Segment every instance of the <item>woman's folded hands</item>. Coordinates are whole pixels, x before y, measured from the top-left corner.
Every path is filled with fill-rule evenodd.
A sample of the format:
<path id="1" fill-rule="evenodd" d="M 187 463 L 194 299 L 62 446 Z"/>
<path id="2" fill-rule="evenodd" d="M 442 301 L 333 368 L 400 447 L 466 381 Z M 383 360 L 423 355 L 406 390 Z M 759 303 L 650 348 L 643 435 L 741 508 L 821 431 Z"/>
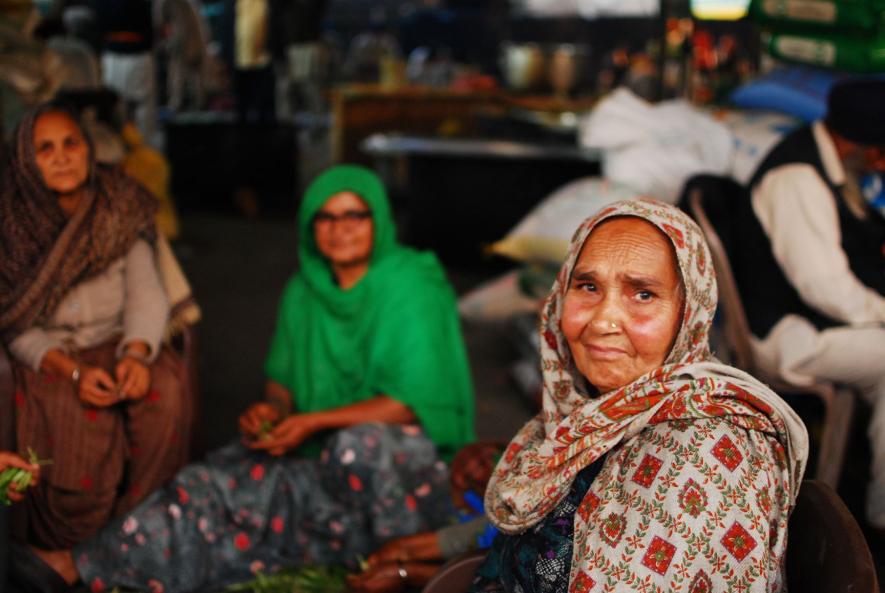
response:
<path id="1" fill-rule="evenodd" d="M 115 373 L 117 380 L 116 391 L 119 399 L 133 399 L 135 400 L 143 398 L 149 391 L 151 380 L 150 372 L 147 366 L 142 361 L 127 355 L 122 358 L 117 364 L 115 368 Z"/>
<path id="2" fill-rule="evenodd" d="M 239 418 L 239 428 L 245 439 L 245 445 L 254 450 L 263 450 L 272 455 L 279 456 L 292 449 L 296 448 L 314 433 L 323 428 L 319 423 L 317 414 L 294 414 L 284 417 L 276 407 L 266 402 L 258 402 L 250 406 Z"/>
<path id="3" fill-rule="evenodd" d="M 109 373 L 100 367 L 86 366 L 81 366 L 79 380 L 77 386 L 79 400 L 85 404 L 97 407 L 108 407 L 115 404 L 119 401 L 116 391 L 116 383 Z"/>
<path id="4" fill-rule="evenodd" d="M 408 586 L 412 587 L 424 585 L 438 569 L 442 556 L 436 532 L 425 532 L 390 540 L 367 559 L 365 570 L 361 573 L 347 576 L 347 582 L 350 590 L 360 593 L 392 593 L 400 591 Z"/>
<path id="5" fill-rule="evenodd" d="M 267 431 L 259 433 L 259 438 L 248 442 L 247 446 L 254 450 L 263 450 L 274 456 L 282 455 L 292 449 L 296 448 L 316 432 L 324 428 L 318 421 L 318 414 L 294 414 L 287 417 Z"/>

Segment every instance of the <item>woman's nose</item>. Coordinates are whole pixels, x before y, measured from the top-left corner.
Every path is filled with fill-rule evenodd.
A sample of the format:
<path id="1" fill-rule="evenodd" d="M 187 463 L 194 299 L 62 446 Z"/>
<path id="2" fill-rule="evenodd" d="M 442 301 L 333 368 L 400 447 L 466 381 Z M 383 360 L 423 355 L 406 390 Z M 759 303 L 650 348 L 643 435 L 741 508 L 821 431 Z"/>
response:
<path id="1" fill-rule="evenodd" d="M 597 334 L 604 334 L 616 333 L 621 330 L 623 314 L 617 301 L 616 295 L 608 294 L 598 303 L 591 320 L 592 327 Z"/>
<path id="2" fill-rule="evenodd" d="M 65 163 L 70 160 L 70 156 L 64 148 L 53 151 L 52 158 L 53 162 L 61 164 Z"/>

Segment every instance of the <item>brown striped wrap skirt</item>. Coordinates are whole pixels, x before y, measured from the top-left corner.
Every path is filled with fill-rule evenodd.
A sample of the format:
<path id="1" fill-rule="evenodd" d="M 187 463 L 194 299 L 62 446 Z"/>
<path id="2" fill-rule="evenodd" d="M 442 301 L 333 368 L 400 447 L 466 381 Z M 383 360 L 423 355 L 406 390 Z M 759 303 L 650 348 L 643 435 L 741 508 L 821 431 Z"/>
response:
<path id="1" fill-rule="evenodd" d="M 21 453 L 32 449 L 42 458 L 52 460 L 52 464 L 44 466 L 39 486 L 30 490 L 25 502 L 13 514 L 13 532 L 17 538 L 50 549 L 69 548 L 94 534 L 112 517 L 126 512 L 173 475 L 188 459 L 188 447 L 194 407 L 184 364 L 178 354 L 165 346 L 150 368 L 151 388 L 142 400 L 127 400 L 106 408 L 88 406 L 80 401 L 69 378 L 31 370 L 21 365 L 16 365 L 15 426 L 17 448 Z M 103 368 L 113 375 L 115 360 L 115 341 L 78 352 L 81 363 Z"/>

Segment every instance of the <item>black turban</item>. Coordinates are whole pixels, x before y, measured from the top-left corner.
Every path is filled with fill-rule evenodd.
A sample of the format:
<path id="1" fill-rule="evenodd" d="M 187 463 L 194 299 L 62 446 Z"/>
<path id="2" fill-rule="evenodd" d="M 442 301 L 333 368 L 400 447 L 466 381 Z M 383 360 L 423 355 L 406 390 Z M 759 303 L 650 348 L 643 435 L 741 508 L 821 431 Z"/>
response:
<path id="1" fill-rule="evenodd" d="M 885 146 L 885 78 L 876 80 L 847 80 L 836 84 L 829 93 L 826 123 L 831 130 L 848 140 L 857 144 Z"/>

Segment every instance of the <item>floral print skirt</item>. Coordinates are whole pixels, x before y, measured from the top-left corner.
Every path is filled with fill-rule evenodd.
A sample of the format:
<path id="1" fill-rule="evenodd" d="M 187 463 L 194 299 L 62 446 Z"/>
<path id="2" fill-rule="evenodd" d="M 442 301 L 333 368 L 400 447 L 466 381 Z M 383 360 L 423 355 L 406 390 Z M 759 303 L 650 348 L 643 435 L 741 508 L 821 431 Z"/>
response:
<path id="1" fill-rule="evenodd" d="M 236 442 L 210 454 L 207 462 L 186 466 L 167 485 L 152 494 L 133 511 L 114 520 L 95 537 L 74 548 L 74 558 L 84 583 L 95 592 L 117 587 L 167 593 L 184 592 L 209 587 L 215 588 L 251 578 L 257 572 L 271 573 L 282 568 L 311 564 L 345 564 L 355 569 L 359 556 L 366 556 L 388 539 L 437 528 L 448 522 L 453 515 L 446 465 L 437 456 L 435 447 L 418 427 L 371 423 L 340 430 L 329 437 L 318 459 L 275 458 L 249 450 Z"/>

